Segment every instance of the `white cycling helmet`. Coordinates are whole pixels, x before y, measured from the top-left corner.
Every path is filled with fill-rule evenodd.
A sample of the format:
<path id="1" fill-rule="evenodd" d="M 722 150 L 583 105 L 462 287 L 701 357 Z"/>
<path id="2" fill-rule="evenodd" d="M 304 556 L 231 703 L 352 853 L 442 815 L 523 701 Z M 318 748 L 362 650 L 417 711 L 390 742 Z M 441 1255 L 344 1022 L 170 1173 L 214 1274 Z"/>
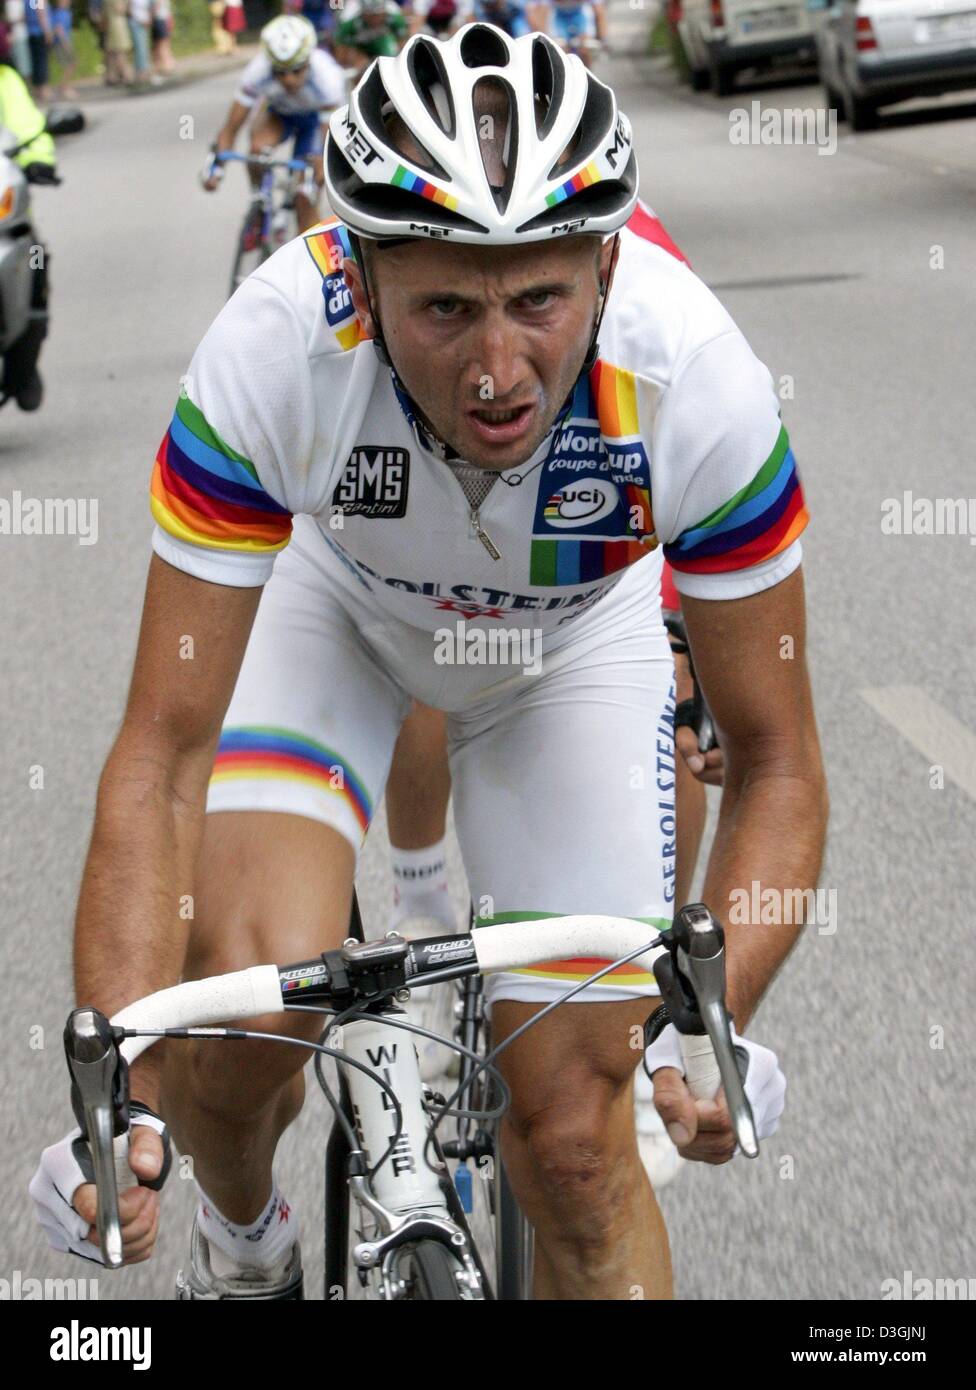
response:
<path id="1" fill-rule="evenodd" d="M 299 15 L 281 15 L 270 21 L 261 31 L 261 41 L 264 52 L 274 67 L 280 69 L 298 69 L 306 64 L 317 45 L 316 30 L 309 20 Z"/>
<path id="2" fill-rule="evenodd" d="M 496 26 L 474 22 L 444 41 L 415 34 L 397 56 L 376 58 L 352 92 L 349 103 L 332 114 L 326 153 L 326 185 L 332 211 L 356 234 L 372 239 L 428 237 L 475 244 L 512 244 L 581 232 L 612 233 L 626 222 L 637 203 L 638 179 L 630 122 L 618 109 L 613 91 L 593 76 L 576 55 L 566 55 L 542 33 L 512 39 Z M 495 96 L 507 104 L 502 151 L 503 183 L 491 182 L 482 156 L 486 116 L 476 109 L 477 85 L 491 78 Z"/>

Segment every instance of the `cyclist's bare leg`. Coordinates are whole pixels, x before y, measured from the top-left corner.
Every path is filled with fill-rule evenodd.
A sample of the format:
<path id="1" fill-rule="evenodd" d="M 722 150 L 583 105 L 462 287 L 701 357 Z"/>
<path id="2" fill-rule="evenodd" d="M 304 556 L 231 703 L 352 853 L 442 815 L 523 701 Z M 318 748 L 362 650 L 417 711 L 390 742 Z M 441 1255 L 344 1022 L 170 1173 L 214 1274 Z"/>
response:
<path id="1" fill-rule="evenodd" d="M 183 979 L 194 979 L 259 964 L 303 960 L 339 945 L 348 933 L 355 855 L 349 842 L 334 829 L 302 816 L 267 812 L 221 812 L 206 816 L 194 901 L 194 915 Z M 196 1179 L 226 1218 L 241 1225 L 255 1220 L 267 1202 L 272 1191 L 272 1161 L 279 1137 L 301 1110 L 305 1090 L 302 1069 L 311 1054 L 306 1050 L 269 1042 L 209 1043 L 169 1043 L 163 1071 L 161 1107 L 180 1153 L 192 1155 Z M 278 1014 L 248 1021 L 245 1027 L 317 1040 L 323 1025 L 319 1016 Z"/>
<path id="2" fill-rule="evenodd" d="M 638 1153 L 634 1123 L 633 1074 L 641 1052 L 630 1045 L 656 1001 L 637 999 L 623 1002 L 566 1005 L 528 1032 L 499 1061 L 514 1096 L 502 1129 L 502 1152 L 513 1190 L 535 1233 L 535 1298 L 567 1300 L 667 1299 L 672 1296 L 670 1256 L 666 1227 Z M 492 1044 L 496 1044 L 544 1006 L 500 999 L 492 1009 Z"/>
<path id="3" fill-rule="evenodd" d="M 392 845 L 403 850 L 424 849 L 439 842 L 444 837 L 451 784 L 447 758 L 445 717 L 442 713 L 415 701 L 401 728 L 386 789 L 386 804 L 389 836 Z"/>
<path id="4" fill-rule="evenodd" d="M 278 116 L 265 106 L 259 110 L 252 122 L 250 130 L 250 155 L 255 156 L 270 154 L 285 138 L 283 123 Z M 262 176 L 261 169 L 248 166 L 248 174 L 253 188 L 259 188 Z"/>

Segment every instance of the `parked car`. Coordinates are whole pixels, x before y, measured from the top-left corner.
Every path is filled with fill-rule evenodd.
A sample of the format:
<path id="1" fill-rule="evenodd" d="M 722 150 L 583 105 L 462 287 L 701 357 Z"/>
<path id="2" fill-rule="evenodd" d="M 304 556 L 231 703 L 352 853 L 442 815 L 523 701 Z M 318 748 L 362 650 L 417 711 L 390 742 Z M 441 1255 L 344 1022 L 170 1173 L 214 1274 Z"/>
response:
<path id="1" fill-rule="evenodd" d="M 780 60 L 815 62 L 816 56 L 816 33 L 826 0 L 682 0 L 677 27 L 688 63 L 693 90 L 705 90 L 710 86 L 717 96 L 731 94 L 736 74 L 750 67 L 768 68 Z"/>
<path id="2" fill-rule="evenodd" d="M 837 107 L 839 119 L 847 118 L 855 131 L 876 125 L 879 107 L 916 97 L 976 87 L 976 0 L 833 0 L 817 36 L 821 77 L 828 106 Z"/>

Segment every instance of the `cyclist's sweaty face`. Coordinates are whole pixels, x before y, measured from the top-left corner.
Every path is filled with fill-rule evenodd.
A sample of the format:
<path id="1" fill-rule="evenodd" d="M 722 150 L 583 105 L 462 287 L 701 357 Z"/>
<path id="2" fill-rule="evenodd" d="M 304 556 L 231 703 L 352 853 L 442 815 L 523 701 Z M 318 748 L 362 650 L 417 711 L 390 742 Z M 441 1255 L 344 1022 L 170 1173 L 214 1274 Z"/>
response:
<path id="1" fill-rule="evenodd" d="M 390 357 L 405 385 L 439 437 L 472 463 L 488 468 L 506 469 L 525 462 L 545 437 L 580 372 L 598 311 L 600 279 L 610 286 L 612 246 L 589 234 L 513 246 L 479 247 L 425 239 L 368 253 L 366 267 L 370 291 Z M 486 178 L 493 187 L 505 186 L 510 116 L 508 88 L 492 77 L 475 83 L 473 102 Z M 394 145 L 423 168 L 429 155 L 395 116 L 388 127 Z M 359 272 L 353 263 L 345 262 L 355 305 L 369 332 L 373 330 Z"/>
<path id="2" fill-rule="evenodd" d="M 304 84 L 308 76 L 309 64 L 305 63 L 300 68 L 275 70 L 275 75 L 277 79 L 288 92 L 297 92 Z"/>
<path id="3" fill-rule="evenodd" d="M 526 461 L 545 437 L 579 373 L 597 315 L 600 272 L 608 278 L 611 245 L 602 248 L 593 236 L 577 236 L 524 245 L 487 248 L 422 241 L 374 252 L 368 259 L 369 288 L 389 353 L 401 378 L 439 437 L 472 463 L 485 468 L 508 469 Z M 349 273 L 358 312 L 369 318 L 355 268 Z"/>

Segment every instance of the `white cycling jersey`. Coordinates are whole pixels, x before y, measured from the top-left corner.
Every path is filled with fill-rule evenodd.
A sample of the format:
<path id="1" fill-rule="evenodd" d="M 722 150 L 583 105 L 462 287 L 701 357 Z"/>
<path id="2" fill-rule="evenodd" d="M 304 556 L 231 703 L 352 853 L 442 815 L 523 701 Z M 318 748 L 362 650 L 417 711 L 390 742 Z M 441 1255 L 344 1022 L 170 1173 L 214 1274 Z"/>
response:
<path id="1" fill-rule="evenodd" d="M 334 108 L 343 104 L 346 99 L 345 81 L 342 70 L 332 57 L 321 49 L 315 49 L 311 55 L 307 79 L 297 92 L 289 92 L 274 73 L 268 56 L 262 52 L 251 59 L 243 71 L 235 100 L 245 107 L 252 107 L 263 97 L 271 109 L 280 115 L 300 115 Z"/>
<path id="2" fill-rule="evenodd" d="M 808 519 L 772 381 L 721 304 L 691 270 L 652 214 L 640 204 L 621 236 L 621 252 L 600 335 L 600 358 L 590 376 L 580 379 L 566 412 L 528 461 L 505 472 L 480 509 L 480 538 L 466 497 L 437 445 L 420 430 L 371 344 L 363 340 L 339 266 L 349 247 L 345 229 L 333 219 L 290 243 L 247 279 L 219 314 L 192 359 L 174 418 L 160 448 L 152 484 L 155 550 L 174 566 L 208 581 L 246 587 L 265 583 L 299 513 L 311 515 L 337 572 L 377 614 L 432 633 L 450 612 L 489 623 L 538 627 L 547 649 L 558 647 L 576 618 L 611 589 L 629 565 L 663 549 L 682 593 L 717 600 L 751 594 L 783 580 L 800 562 L 799 535 Z"/>
<path id="3" fill-rule="evenodd" d="M 805 511 L 769 374 L 652 215 L 640 205 L 621 236 L 621 253 L 600 336 L 601 356 L 533 457 L 494 482 L 480 508 L 480 539 L 461 477 L 417 426 L 371 344 L 362 341 L 339 267 L 349 241 L 338 222 L 326 223 L 285 247 L 246 281 L 221 312 L 195 354 L 153 477 L 154 547 L 165 560 L 207 581 L 246 586 L 267 582 L 220 738 L 206 805 L 209 812 L 262 811 L 300 815 L 331 826 L 358 852 L 383 790 L 401 723 L 413 698 L 446 712 L 454 815 L 472 899 L 493 920 L 533 920 L 552 913 L 607 911 L 666 928 L 673 912 L 675 857 L 674 667 L 659 608 L 662 549 L 684 593 L 729 599 L 775 585 L 798 565 Z M 485 997 L 541 1001 L 595 971 L 593 960 L 568 960 L 490 976 Z M 581 1002 L 654 994 L 654 977 L 631 962 L 575 997 Z"/>

